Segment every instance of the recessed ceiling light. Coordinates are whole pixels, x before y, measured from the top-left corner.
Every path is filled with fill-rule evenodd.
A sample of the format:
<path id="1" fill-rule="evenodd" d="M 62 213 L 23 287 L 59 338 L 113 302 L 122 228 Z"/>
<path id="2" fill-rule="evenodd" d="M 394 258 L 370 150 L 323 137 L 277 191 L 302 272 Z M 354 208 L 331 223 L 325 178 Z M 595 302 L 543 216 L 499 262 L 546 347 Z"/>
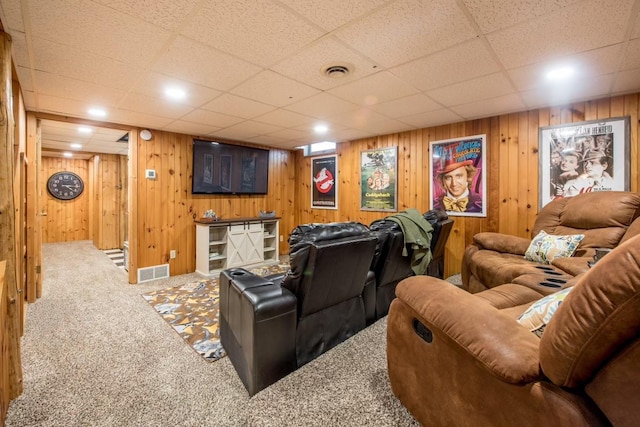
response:
<path id="1" fill-rule="evenodd" d="M 317 134 L 323 134 L 327 133 L 329 129 L 327 125 L 325 124 L 319 124 L 315 126 L 314 127 L 314 132 Z"/>
<path id="2" fill-rule="evenodd" d="M 79 149 L 82 148 L 82 144 L 76 143 L 72 143 L 70 144 L 71 148 L 75 149 Z"/>
<path id="3" fill-rule="evenodd" d="M 169 99 L 176 100 L 182 100 L 186 98 L 186 92 L 182 89 L 175 87 L 165 88 L 165 94 Z"/>
<path id="4" fill-rule="evenodd" d="M 102 117 L 102 118 L 106 117 L 107 114 L 105 110 L 100 108 L 90 108 L 88 111 L 89 114 L 96 117 Z"/>
<path id="5" fill-rule="evenodd" d="M 78 132 L 86 134 L 88 134 L 92 133 L 92 129 L 88 127 L 84 127 L 84 126 L 82 127 L 78 127 Z"/>
<path id="6" fill-rule="evenodd" d="M 74 155 L 70 152 L 64 152 L 63 155 L 65 157 L 71 157 Z"/>
<path id="7" fill-rule="evenodd" d="M 547 80 L 555 81 L 564 80 L 570 77 L 574 74 L 574 68 L 566 66 L 568 67 L 563 67 L 551 70 L 546 75 Z"/>

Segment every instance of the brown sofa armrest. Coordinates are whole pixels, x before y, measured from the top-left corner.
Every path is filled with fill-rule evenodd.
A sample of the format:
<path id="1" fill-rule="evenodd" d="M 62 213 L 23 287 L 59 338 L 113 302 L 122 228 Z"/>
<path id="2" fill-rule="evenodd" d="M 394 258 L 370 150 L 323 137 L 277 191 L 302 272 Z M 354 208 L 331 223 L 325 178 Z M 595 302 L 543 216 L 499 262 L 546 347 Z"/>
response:
<path id="1" fill-rule="evenodd" d="M 511 318 L 477 297 L 442 280 L 427 276 L 416 276 L 401 281 L 396 290 L 397 298 L 409 306 L 417 315 L 419 321 L 429 328 L 440 331 L 476 359 L 480 365 L 505 382 L 513 384 L 522 384 L 543 378 L 539 366 L 539 338 Z"/>
<path id="2" fill-rule="evenodd" d="M 531 240 L 526 238 L 499 233 L 491 232 L 482 232 L 475 235 L 474 234 L 473 241 L 482 248 L 499 252 L 520 255 L 524 255 L 530 244 Z"/>

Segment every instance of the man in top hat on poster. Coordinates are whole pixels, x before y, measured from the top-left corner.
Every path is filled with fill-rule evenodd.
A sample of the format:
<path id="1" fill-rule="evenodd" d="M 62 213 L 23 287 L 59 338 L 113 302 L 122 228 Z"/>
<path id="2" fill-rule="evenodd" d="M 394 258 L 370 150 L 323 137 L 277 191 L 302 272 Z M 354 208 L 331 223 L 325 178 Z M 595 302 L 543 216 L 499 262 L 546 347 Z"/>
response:
<path id="1" fill-rule="evenodd" d="M 473 179 L 477 172 L 477 168 L 473 166 L 472 160 L 468 160 L 457 162 L 448 159 L 444 167 L 437 174 L 437 180 L 446 192 L 444 195 L 434 200 L 434 209 L 442 209 L 449 212 L 470 212 L 477 213 L 482 212 L 482 197 L 471 190 Z"/>

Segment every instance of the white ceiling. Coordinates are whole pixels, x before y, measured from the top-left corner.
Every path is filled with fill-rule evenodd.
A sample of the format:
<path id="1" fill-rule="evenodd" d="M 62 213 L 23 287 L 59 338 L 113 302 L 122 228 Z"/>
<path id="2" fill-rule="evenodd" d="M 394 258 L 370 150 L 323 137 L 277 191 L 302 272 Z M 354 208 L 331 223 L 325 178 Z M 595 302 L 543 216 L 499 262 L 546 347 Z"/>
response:
<path id="1" fill-rule="evenodd" d="M 14 60 L 28 110 L 89 119 L 88 108 L 98 106 L 107 109 L 109 122 L 286 148 L 324 140 L 343 141 L 576 101 L 640 91 L 640 0 L 181 0 L 0 0 L 0 20 L 13 39 Z M 544 76 L 551 67 L 570 64 L 576 67 L 575 79 L 558 85 L 549 83 Z M 350 75 L 336 80 L 323 74 L 325 67 L 339 63 L 352 69 Z M 188 94 L 182 102 L 167 101 L 163 93 L 167 86 L 181 86 Z M 315 135 L 312 127 L 321 121 L 330 127 L 327 135 Z"/>
<path id="2" fill-rule="evenodd" d="M 63 157 L 65 153 L 72 153 L 74 158 L 86 159 L 96 153 L 106 153 L 128 155 L 128 132 L 124 130 L 82 125 L 45 119 L 41 122 L 41 137 L 42 155 L 50 157 Z"/>

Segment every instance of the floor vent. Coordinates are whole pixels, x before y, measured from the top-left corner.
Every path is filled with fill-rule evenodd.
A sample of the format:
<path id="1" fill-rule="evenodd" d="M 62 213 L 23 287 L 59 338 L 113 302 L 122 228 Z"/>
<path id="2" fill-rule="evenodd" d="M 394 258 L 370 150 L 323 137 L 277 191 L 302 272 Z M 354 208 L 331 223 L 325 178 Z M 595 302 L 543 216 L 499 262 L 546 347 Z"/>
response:
<path id="1" fill-rule="evenodd" d="M 169 273 L 169 264 L 155 266 L 142 268 L 138 268 L 138 283 L 145 282 L 162 278 L 168 278 L 170 274 Z"/>

